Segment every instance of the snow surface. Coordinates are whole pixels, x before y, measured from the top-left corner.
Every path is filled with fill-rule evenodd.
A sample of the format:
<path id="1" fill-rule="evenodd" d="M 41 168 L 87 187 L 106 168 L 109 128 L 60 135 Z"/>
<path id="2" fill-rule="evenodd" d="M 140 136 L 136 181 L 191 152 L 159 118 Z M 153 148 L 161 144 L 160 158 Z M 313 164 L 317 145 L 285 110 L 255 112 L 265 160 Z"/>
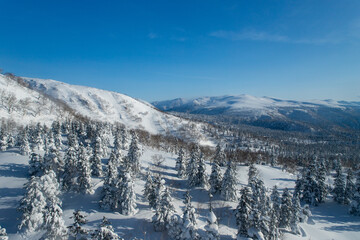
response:
<path id="1" fill-rule="evenodd" d="M 42 97 L 42 95 L 35 91 L 29 89 L 19 84 L 15 81 L 7 79 L 4 75 L 0 74 L 0 118 L 9 119 L 14 121 L 20 124 L 27 124 L 40 122 L 43 123 L 50 123 L 56 120 L 60 120 L 70 116 L 69 113 L 62 111 L 58 105 L 50 100 Z M 16 99 L 14 108 L 11 110 L 8 109 L 9 105 L 5 99 L 10 96 L 14 96 Z"/>
<path id="2" fill-rule="evenodd" d="M 177 109 L 179 108 L 192 110 L 195 109 L 205 109 L 209 110 L 220 109 L 226 109 L 226 111 L 235 113 L 242 112 L 251 112 L 256 115 L 277 114 L 277 109 L 280 108 L 298 108 L 296 109 L 309 108 L 326 107 L 343 109 L 349 106 L 360 106 L 360 102 L 349 102 L 330 100 L 317 100 L 303 101 L 283 100 L 270 97 L 257 97 L 245 94 L 240 95 L 229 95 L 214 97 L 204 97 L 188 99 L 180 98 L 172 100 L 154 102 L 153 104 L 160 109 L 165 110 Z"/>
<path id="3" fill-rule="evenodd" d="M 150 104 L 144 101 L 132 98 L 126 95 L 115 92 L 98 89 L 84 86 L 72 85 L 57 81 L 48 79 L 24 78 L 31 86 L 55 98 L 63 101 L 77 112 L 92 119 L 113 123 L 118 122 L 123 124 L 130 128 L 142 129 L 154 134 L 158 134 L 177 131 L 181 128 L 187 125 L 193 124 L 196 129 L 200 129 L 202 124 L 188 121 L 160 111 L 155 108 Z"/>
<path id="4" fill-rule="evenodd" d="M 102 181 L 98 178 L 92 178 L 95 191 L 94 195 L 66 194 L 62 196 L 63 202 L 64 218 L 66 225 L 70 225 L 72 221 L 71 217 L 74 210 L 79 209 L 85 213 L 89 222 L 84 226 L 90 229 L 95 229 L 101 221 L 103 216 L 107 217 L 112 223 L 116 232 L 126 239 L 135 237 L 146 239 L 169 239 L 166 233 L 154 232 L 151 220 L 154 213 L 149 207 L 147 202 L 143 197 L 144 180 L 138 178 L 135 182 L 135 190 L 137 197 L 137 206 L 139 210 L 134 216 L 124 216 L 115 212 L 105 211 L 99 208 L 99 203 Z M 13 148 L 5 152 L 0 152 L 0 225 L 7 229 L 10 239 L 38 239 L 40 235 L 24 236 L 16 232 L 20 214 L 16 209 L 24 192 L 22 188 L 27 179 L 28 163 L 28 157 L 18 155 L 18 149 Z M 288 233 L 284 234 L 284 240 L 303 239 L 329 240 L 333 239 L 352 240 L 357 239 L 360 231 L 360 217 L 350 216 L 347 212 L 347 207 L 336 204 L 328 199 L 326 203 L 311 209 L 313 215 L 308 222 L 300 224 L 302 235 L 298 236 Z M 178 178 L 175 169 L 175 161 L 177 156 L 145 147 L 141 158 L 142 172 L 149 168 L 156 173 L 161 173 L 167 185 L 172 191 L 176 212 L 181 215 L 183 206 L 182 199 L 187 187 L 187 181 Z M 219 229 L 222 239 L 234 239 L 237 233 L 233 211 L 238 202 L 225 202 L 216 194 L 213 199 L 214 212 L 219 220 Z M 257 165 L 261 176 L 264 180 L 266 187 L 271 187 L 276 184 L 281 192 L 286 187 L 293 191 L 296 176 L 274 167 Z M 193 205 L 196 209 L 199 231 L 202 236 L 208 215 L 208 192 L 201 188 L 193 188 L 191 192 Z M 238 190 L 247 183 L 248 166 L 237 166 Z M 155 153 L 165 156 L 165 160 L 159 167 L 153 164 L 152 157 Z M 210 164 L 206 162 L 206 172 L 210 174 Z M 104 163 L 108 160 L 104 159 Z"/>

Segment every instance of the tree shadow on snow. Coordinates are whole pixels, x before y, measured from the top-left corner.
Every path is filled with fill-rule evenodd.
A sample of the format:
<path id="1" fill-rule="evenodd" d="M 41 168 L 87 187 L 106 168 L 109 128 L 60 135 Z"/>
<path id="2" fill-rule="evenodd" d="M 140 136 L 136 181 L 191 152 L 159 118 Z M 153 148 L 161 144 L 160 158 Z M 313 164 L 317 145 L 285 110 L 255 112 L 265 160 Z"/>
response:
<path id="1" fill-rule="evenodd" d="M 23 164 L 19 164 L 11 163 L 13 164 L 0 165 L 0 176 L 9 177 L 27 178 L 28 176 L 28 166 Z"/>

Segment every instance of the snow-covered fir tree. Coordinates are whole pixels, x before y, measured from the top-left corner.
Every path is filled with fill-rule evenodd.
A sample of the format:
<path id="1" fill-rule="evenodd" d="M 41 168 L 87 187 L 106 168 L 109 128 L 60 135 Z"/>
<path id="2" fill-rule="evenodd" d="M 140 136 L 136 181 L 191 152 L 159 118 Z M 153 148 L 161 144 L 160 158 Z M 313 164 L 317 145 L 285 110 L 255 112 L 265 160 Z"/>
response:
<path id="1" fill-rule="evenodd" d="M 335 201 L 340 204 L 344 204 L 345 196 L 345 183 L 342 169 L 341 165 L 339 165 L 336 170 L 336 173 L 334 178 L 334 182 L 333 195 L 334 201 Z"/>
<path id="2" fill-rule="evenodd" d="M 31 148 L 33 152 L 36 150 L 42 151 L 43 149 L 44 151 L 44 142 L 42 136 L 42 128 L 40 124 L 37 124 L 35 128 L 32 129 L 31 134 Z"/>
<path id="3" fill-rule="evenodd" d="M 104 179 L 104 181 L 101 200 L 100 201 L 100 206 L 104 209 L 108 210 L 117 208 L 119 199 L 117 199 L 117 185 L 119 181 L 119 176 L 117 164 L 118 162 L 115 152 L 109 159 L 107 166 L 107 170 L 106 175 Z"/>
<path id="4" fill-rule="evenodd" d="M 207 225 L 205 225 L 206 235 L 203 239 L 208 240 L 219 240 L 220 238 L 219 230 L 218 225 L 217 218 L 213 211 L 211 203 L 211 201 L 210 200 L 209 207 L 209 211 L 206 221 L 207 219 Z"/>
<path id="5" fill-rule="evenodd" d="M 7 237 L 6 229 L 0 226 L 0 240 L 8 240 L 8 235 Z"/>
<path id="6" fill-rule="evenodd" d="M 102 146 L 101 144 L 101 140 L 100 136 L 97 135 L 94 139 L 92 145 L 92 155 L 90 159 L 91 169 L 92 176 L 99 177 L 101 177 L 103 174 L 101 160 L 103 152 Z"/>
<path id="7" fill-rule="evenodd" d="M 175 214 L 173 214 L 170 219 L 168 226 L 168 236 L 173 240 L 179 240 L 181 235 L 181 231 L 183 226 L 181 217 L 179 215 Z"/>
<path id="8" fill-rule="evenodd" d="M 19 145 L 20 151 L 20 153 L 23 155 L 29 155 L 31 152 L 31 150 L 28 137 L 27 129 L 24 129 L 22 132 L 20 142 L 20 147 Z"/>
<path id="9" fill-rule="evenodd" d="M 272 213 L 275 217 L 277 221 L 279 220 L 280 216 L 281 199 L 280 194 L 276 185 L 275 185 L 272 190 L 271 196 L 272 208 L 273 209 Z"/>
<path id="10" fill-rule="evenodd" d="M 248 232 L 249 227 L 250 229 L 250 224 L 251 210 L 252 212 L 251 206 L 252 204 L 251 191 L 249 187 L 245 187 L 240 190 L 240 194 L 241 196 L 239 202 L 235 211 L 236 222 L 238 229 L 238 236 L 241 237 L 249 237 Z"/>
<path id="11" fill-rule="evenodd" d="M 100 225 L 98 229 L 96 229 L 93 235 L 93 239 L 100 240 L 119 240 L 121 239 L 117 233 L 115 233 L 115 232 L 110 221 L 104 216 Z"/>
<path id="12" fill-rule="evenodd" d="M 222 176 L 220 167 L 217 161 L 213 161 L 211 171 L 209 182 L 210 186 L 210 192 L 213 194 L 220 193 L 222 184 Z"/>
<path id="13" fill-rule="evenodd" d="M 269 225 L 268 236 L 268 240 L 279 240 L 280 238 L 280 233 L 278 228 L 279 224 L 279 219 L 277 217 L 275 212 L 273 208 L 271 208 L 269 212 Z"/>
<path id="14" fill-rule="evenodd" d="M 48 213 L 45 219 L 45 224 L 46 232 L 44 236 L 45 239 L 54 240 L 52 239 L 60 240 L 64 240 L 68 239 L 68 234 L 66 226 L 62 216 L 63 214 L 61 207 L 58 202 L 57 199 L 49 199 L 48 202 L 48 206 L 45 208 Z"/>
<path id="15" fill-rule="evenodd" d="M 208 179 L 206 173 L 206 168 L 204 160 L 203 155 L 204 154 L 200 153 L 198 161 L 198 168 L 196 180 L 196 186 L 205 187 L 208 185 Z"/>
<path id="16" fill-rule="evenodd" d="M 46 197 L 44 196 L 42 183 L 40 181 L 40 177 L 32 176 L 28 183 L 25 186 L 25 196 L 21 199 L 20 204 L 19 211 L 22 212 L 22 217 L 21 221 L 19 225 L 19 229 L 25 228 L 26 232 L 34 232 L 42 228 L 44 224 L 44 217 L 43 213 L 46 206 Z"/>
<path id="17" fill-rule="evenodd" d="M 136 195 L 135 195 L 133 179 L 130 174 L 131 173 L 125 173 L 121 183 L 121 196 L 120 205 L 121 213 L 125 215 L 132 215 L 136 213 L 137 212 L 136 205 Z"/>
<path id="18" fill-rule="evenodd" d="M 360 216 L 360 170 L 357 174 L 355 185 L 355 188 L 354 195 L 350 204 L 349 213 L 356 216 Z"/>
<path id="19" fill-rule="evenodd" d="M 322 159 L 321 160 L 317 162 L 316 176 L 317 186 L 315 193 L 317 196 L 319 203 L 323 203 L 325 200 L 327 196 L 328 192 L 328 187 L 326 184 L 326 180 L 327 170 L 325 165 L 325 161 L 326 160 Z"/>
<path id="20" fill-rule="evenodd" d="M 292 213 L 290 221 L 290 226 L 292 233 L 297 235 L 301 233 L 300 230 L 299 226 L 301 209 L 300 200 L 298 195 L 294 195 L 292 199 Z"/>
<path id="21" fill-rule="evenodd" d="M 78 155 L 78 159 L 77 166 L 76 166 L 78 174 L 77 179 L 77 191 L 84 194 L 91 194 L 94 192 L 92 188 L 91 171 L 91 169 L 88 155 L 87 150 L 84 146 L 80 145 L 79 148 Z"/>
<path id="22" fill-rule="evenodd" d="M 258 176 L 259 174 L 257 169 L 254 164 L 252 164 L 249 166 L 248 175 L 248 183 L 249 187 L 253 188 L 253 186 L 256 182 L 258 178 Z"/>
<path id="23" fill-rule="evenodd" d="M 65 163 L 64 168 L 62 185 L 64 190 L 67 191 L 71 191 L 78 190 L 77 180 L 77 176 L 79 172 L 77 165 L 79 162 L 77 161 L 82 161 L 78 158 L 78 154 L 76 149 L 70 145 L 67 150 L 64 157 L 64 161 Z"/>
<path id="24" fill-rule="evenodd" d="M 309 166 L 304 168 L 303 170 L 300 188 L 301 190 L 301 200 L 308 204 L 310 204 L 314 206 L 317 206 L 320 202 L 320 198 L 319 200 L 320 194 L 319 187 L 316 176 L 317 171 L 317 167 L 316 159 L 314 159 L 312 163 Z"/>
<path id="25" fill-rule="evenodd" d="M 290 191 L 286 188 L 285 188 L 282 195 L 282 200 L 280 217 L 279 222 L 279 226 L 282 228 L 287 228 L 291 227 L 291 218 L 293 214 L 292 197 Z"/>
<path id="26" fill-rule="evenodd" d="M 237 180 L 236 179 L 236 166 L 232 161 L 228 161 L 227 166 L 227 168 L 224 174 L 224 176 L 222 180 L 221 192 L 221 196 L 227 201 L 232 201 L 236 200 L 237 196 L 236 191 Z"/>
<path id="27" fill-rule="evenodd" d="M 88 239 L 88 235 L 89 231 L 87 229 L 83 228 L 83 225 L 87 223 L 87 221 L 85 217 L 80 211 L 81 210 L 77 210 L 73 212 L 73 217 L 71 217 L 73 220 L 73 224 L 68 227 L 69 228 L 70 236 L 77 240 L 84 240 Z"/>
<path id="28" fill-rule="evenodd" d="M 45 170 L 48 171 L 52 170 L 58 175 L 60 175 L 63 171 L 64 163 L 59 151 L 53 144 L 49 144 L 51 145 L 48 145 L 46 153 L 44 155 L 44 162 Z"/>
<path id="29" fill-rule="evenodd" d="M 150 208 L 155 208 L 156 202 L 156 184 L 154 183 L 152 174 L 150 170 L 148 170 L 146 176 L 146 181 L 145 183 L 143 193 L 144 191 L 144 197 L 148 200 Z"/>
<path id="30" fill-rule="evenodd" d="M 5 128 L 1 128 L 0 131 L 0 150 L 2 151 L 6 151 L 8 147 L 8 138 L 7 134 L 4 129 Z"/>
<path id="31" fill-rule="evenodd" d="M 191 187 L 197 186 L 198 182 L 198 169 L 199 171 L 198 164 L 200 156 L 200 149 L 198 145 L 195 145 L 190 154 L 190 158 L 188 162 L 188 164 L 186 168 L 186 174 L 188 177 L 188 185 Z"/>
<path id="32" fill-rule="evenodd" d="M 352 198 L 353 200 L 355 189 L 355 185 L 353 181 L 353 171 L 350 169 L 348 169 L 347 173 L 345 189 L 344 199 L 344 203 L 348 205 L 349 203 L 350 205 Z"/>
<path id="33" fill-rule="evenodd" d="M 183 212 L 183 219 L 182 217 L 183 223 L 180 236 L 180 240 L 194 240 L 198 239 L 197 226 L 196 218 L 195 213 L 195 208 L 192 206 L 191 201 L 191 197 L 189 191 L 187 191 L 185 195 L 184 202 L 185 206 Z"/>
<path id="34" fill-rule="evenodd" d="M 45 170 L 45 166 L 43 158 L 40 154 L 34 153 L 33 152 L 30 156 L 29 165 L 29 175 L 32 176 L 41 176 L 44 174 Z"/>
<path id="35" fill-rule="evenodd" d="M 181 147 L 178 153 L 178 156 L 176 160 L 176 168 L 177 174 L 179 178 L 184 178 L 186 175 L 186 163 L 184 155 L 184 152 L 182 148 Z"/>
<path id="36" fill-rule="evenodd" d="M 217 162 L 219 166 L 223 167 L 224 166 L 226 165 L 226 156 L 222 148 L 221 147 L 219 143 L 216 147 L 216 149 L 214 157 L 213 162 Z"/>
<path id="37" fill-rule="evenodd" d="M 128 152 L 125 162 L 126 168 L 131 170 L 132 173 L 135 177 L 139 172 L 140 174 L 140 149 L 138 145 L 138 139 L 137 135 L 133 130 L 131 134 L 133 136 L 132 137 Z"/>
<path id="38" fill-rule="evenodd" d="M 173 203 L 172 197 L 171 197 L 169 189 L 165 186 L 162 191 L 158 193 L 158 197 L 159 199 L 158 204 L 156 204 L 155 214 L 152 221 L 154 226 L 155 231 L 164 231 L 165 229 L 169 227 L 169 225 L 170 219 L 173 214 L 175 210 Z"/>

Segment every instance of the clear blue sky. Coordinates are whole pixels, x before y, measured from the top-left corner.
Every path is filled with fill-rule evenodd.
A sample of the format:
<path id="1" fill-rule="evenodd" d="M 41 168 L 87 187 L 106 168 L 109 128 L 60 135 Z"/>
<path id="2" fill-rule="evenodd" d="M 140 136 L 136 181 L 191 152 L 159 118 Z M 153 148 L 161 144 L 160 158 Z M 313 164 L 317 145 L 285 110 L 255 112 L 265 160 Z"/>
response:
<path id="1" fill-rule="evenodd" d="M 188 97 L 246 93 L 257 96 L 269 96 L 287 99 L 339 99 L 360 101 L 360 0 L 283 0 L 261 1 L 255 0 L 241 1 L 187 0 L 141 1 L 131 0 L 127 1 L 55 0 L 33 1 L 0 0 L 0 69 L 22 76 L 48 78 L 75 84 L 85 85 L 116 91 L 149 101 Z"/>

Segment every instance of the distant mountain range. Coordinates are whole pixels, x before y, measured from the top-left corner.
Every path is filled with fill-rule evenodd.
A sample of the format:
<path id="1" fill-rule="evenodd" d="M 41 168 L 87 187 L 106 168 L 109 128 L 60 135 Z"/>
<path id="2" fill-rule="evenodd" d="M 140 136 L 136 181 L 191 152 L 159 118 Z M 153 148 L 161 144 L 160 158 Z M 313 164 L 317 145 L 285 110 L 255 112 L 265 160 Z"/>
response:
<path id="1" fill-rule="evenodd" d="M 326 130 L 360 130 L 360 102 L 337 101 L 331 100 L 320 100 L 304 101 L 284 100 L 267 97 L 257 97 L 243 94 L 238 96 L 230 95 L 215 97 L 203 97 L 191 99 L 186 99 L 180 98 L 164 101 L 153 102 L 154 106 L 163 111 L 206 115 L 215 117 L 218 119 L 225 119 L 228 121 L 239 122 L 250 125 L 282 130 L 307 131 Z"/>

